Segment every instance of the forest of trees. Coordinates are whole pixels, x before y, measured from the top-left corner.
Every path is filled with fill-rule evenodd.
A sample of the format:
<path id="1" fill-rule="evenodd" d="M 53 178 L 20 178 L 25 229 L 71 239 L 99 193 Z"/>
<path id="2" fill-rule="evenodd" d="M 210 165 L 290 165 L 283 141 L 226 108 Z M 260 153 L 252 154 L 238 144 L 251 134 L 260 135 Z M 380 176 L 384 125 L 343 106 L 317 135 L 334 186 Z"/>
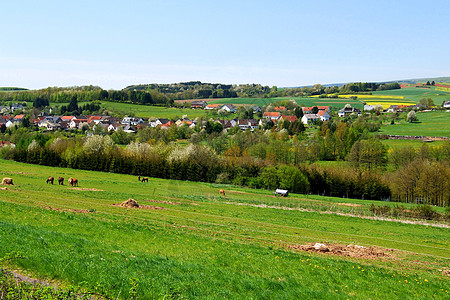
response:
<path id="1" fill-rule="evenodd" d="M 371 83 L 353 83 L 344 85 L 340 87 L 336 86 L 325 87 L 319 84 L 310 87 L 294 88 L 281 88 L 265 86 L 258 84 L 247 84 L 235 85 L 204 83 L 197 81 L 179 83 L 169 84 L 155 84 L 135 85 L 127 87 L 122 90 L 104 90 L 97 86 L 65 87 L 67 88 L 53 87 L 49 87 L 45 89 L 35 90 L 10 90 L 0 93 L 0 101 L 5 102 L 9 101 L 14 102 L 34 102 L 39 99 L 40 103 L 46 101 L 53 103 L 69 103 L 75 96 L 78 102 L 87 102 L 96 100 L 149 105 L 169 106 L 174 104 L 174 100 L 220 98 L 251 97 L 265 98 L 278 97 L 298 97 L 316 95 L 321 95 L 325 97 L 329 95 L 356 93 L 370 93 L 371 91 L 393 89 L 401 88 L 398 83 L 385 84 Z"/>

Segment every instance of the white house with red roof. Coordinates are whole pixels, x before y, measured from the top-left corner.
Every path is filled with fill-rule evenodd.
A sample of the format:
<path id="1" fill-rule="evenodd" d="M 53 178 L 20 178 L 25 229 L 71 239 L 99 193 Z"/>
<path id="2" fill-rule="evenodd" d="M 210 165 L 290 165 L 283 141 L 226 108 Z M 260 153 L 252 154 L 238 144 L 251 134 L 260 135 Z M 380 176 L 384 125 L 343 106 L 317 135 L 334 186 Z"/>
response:
<path id="1" fill-rule="evenodd" d="M 264 112 L 263 117 L 263 118 L 273 120 L 271 121 L 276 121 L 280 119 L 281 115 L 281 113 L 279 112 Z"/>

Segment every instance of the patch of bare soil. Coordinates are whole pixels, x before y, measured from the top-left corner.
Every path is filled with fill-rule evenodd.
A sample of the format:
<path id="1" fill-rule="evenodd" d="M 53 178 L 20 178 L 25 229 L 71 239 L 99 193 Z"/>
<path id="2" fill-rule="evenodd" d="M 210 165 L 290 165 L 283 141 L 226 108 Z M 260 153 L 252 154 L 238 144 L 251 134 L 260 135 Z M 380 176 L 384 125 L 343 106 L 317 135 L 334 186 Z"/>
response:
<path id="1" fill-rule="evenodd" d="M 345 206 L 354 207 L 360 207 L 363 205 L 351 203 L 337 203 L 337 205 Z"/>
<path id="2" fill-rule="evenodd" d="M 175 202 L 160 200 L 144 199 L 146 200 L 142 200 L 144 201 L 156 203 L 160 203 L 172 205 L 180 205 L 180 203 L 179 202 Z"/>
<path id="3" fill-rule="evenodd" d="M 340 256 L 349 257 L 368 259 L 377 259 L 389 257 L 393 257 L 392 256 L 394 249 L 389 249 L 372 246 L 370 247 L 366 247 L 353 244 L 348 245 L 334 244 L 311 243 L 304 245 L 289 245 L 288 248 L 303 251 L 321 253 Z"/>
<path id="4" fill-rule="evenodd" d="M 92 188 L 80 188 L 74 187 L 76 188 L 68 188 L 74 190 L 89 191 L 105 191 L 103 190 Z"/>
<path id="5" fill-rule="evenodd" d="M 74 212 L 79 213 L 94 213 L 94 211 L 90 211 L 85 209 L 69 209 L 55 208 L 48 206 L 46 207 L 44 207 L 44 209 L 56 211 Z"/>
<path id="6" fill-rule="evenodd" d="M 118 206 L 126 208 L 131 208 L 148 209 L 155 210 L 166 209 L 162 207 L 150 206 L 146 205 L 142 205 L 138 204 L 138 202 L 131 198 L 119 204 L 113 204 L 114 206 Z"/>
<path id="7" fill-rule="evenodd" d="M 0 190 L 7 190 L 5 191 L 10 190 L 6 187 L 1 187 Z"/>

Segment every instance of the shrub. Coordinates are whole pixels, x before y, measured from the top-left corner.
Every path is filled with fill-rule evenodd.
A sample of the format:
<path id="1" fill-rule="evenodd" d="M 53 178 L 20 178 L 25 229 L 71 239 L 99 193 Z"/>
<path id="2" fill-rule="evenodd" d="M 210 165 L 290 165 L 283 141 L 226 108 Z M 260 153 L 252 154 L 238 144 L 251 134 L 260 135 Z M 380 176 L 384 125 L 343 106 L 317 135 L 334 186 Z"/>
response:
<path id="1" fill-rule="evenodd" d="M 419 218 L 430 220 L 439 218 L 439 214 L 429 205 L 420 205 L 416 207 L 415 207 L 413 211 L 416 217 Z"/>

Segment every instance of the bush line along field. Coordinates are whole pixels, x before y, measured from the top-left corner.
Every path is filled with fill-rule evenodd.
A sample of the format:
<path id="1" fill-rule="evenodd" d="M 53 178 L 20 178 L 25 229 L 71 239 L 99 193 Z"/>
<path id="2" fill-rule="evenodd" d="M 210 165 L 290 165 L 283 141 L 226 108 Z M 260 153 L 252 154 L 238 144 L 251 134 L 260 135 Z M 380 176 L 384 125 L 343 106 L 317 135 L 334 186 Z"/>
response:
<path id="1" fill-rule="evenodd" d="M 337 299 L 398 298 L 426 298 L 443 299 L 449 297 L 450 281 L 448 275 L 450 252 L 449 228 L 360 218 L 320 212 L 322 210 L 364 214 L 369 205 L 378 202 L 302 195 L 293 195 L 286 199 L 275 198 L 271 191 L 246 189 L 229 186 L 150 178 L 148 183 L 138 182 L 135 176 L 37 166 L 0 160 L 1 177 L 13 177 L 15 185 L 0 191 L 0 259 L 20 255 L 24 259 L 2 260 L 4 266 L 21 270 L 33 276 L 57 282 L 64 286 L 70 284 L 114 298 L 275 298 L 330 298 Z M 315 242 L 330 244 L 377 246 L 385 250 L 386 256 L 353 258 L 294 250 L 295 246 Z M 48 175 L 78 178 L 80 186 L 76 188 L 45 184 Z M 147 205 L 147 209 L 118 207 L 113 205 L 124 201 L 132 197 L 141 204 Z M 226 189 L 226 197 L 219 196 L 218 188 Z M 317 212 L 302 211 L 297 208 L 309 208 Z"/>

